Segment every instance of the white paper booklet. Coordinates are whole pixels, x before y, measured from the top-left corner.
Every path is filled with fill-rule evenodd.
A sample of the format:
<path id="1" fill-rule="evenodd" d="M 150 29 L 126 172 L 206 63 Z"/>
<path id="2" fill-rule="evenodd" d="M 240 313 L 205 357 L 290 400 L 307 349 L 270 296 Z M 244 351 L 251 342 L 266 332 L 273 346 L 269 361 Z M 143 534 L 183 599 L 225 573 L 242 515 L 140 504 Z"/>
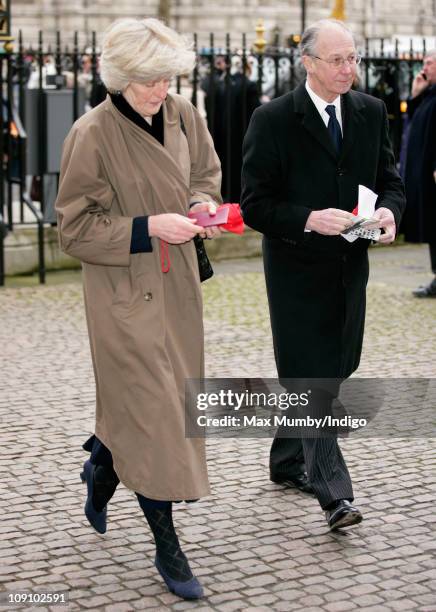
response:
<path id="1" fill-rule="evenodd" d="M 364 226 L 370 225 L 374 222 L 373 217 L 375 210 L 375 206 L 378 196 L 377 194 L 363 185 L 358 185 L 358 201 L 356 221 L 354 226 L 353 226 L 341 234 L 347 241 L 354 242 L 358 237 L 377 241 L 380 237 L 381 231 L 380 229 L 368 229 Z"/>

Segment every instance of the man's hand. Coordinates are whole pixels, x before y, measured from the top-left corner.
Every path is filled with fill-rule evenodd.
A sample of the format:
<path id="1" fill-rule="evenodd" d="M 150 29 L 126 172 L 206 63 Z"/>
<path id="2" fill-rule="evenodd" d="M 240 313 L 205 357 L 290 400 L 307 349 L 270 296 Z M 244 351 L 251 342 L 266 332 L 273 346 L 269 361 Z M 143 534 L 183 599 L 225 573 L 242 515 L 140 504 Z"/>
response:
<path id="1" fill-rule="evenodd" d="M 207 212 L 212 216 L 216 214 L 217 207 L 215 203 L 211 202 L 199 202 L 190 207 L 190 211 L 197 212 Z M 210 239 L 215 238 L 220 236 L 222 231 L 218 226 L 209 226 L 206 228 L 202 228 L 200 235 L 202 238 L 206 238 Z"/>
<path id="2" fill-rule="evenodd" d="M 383 229 L 385 233 L 382 233 L 378 241 L 380 243 L 391 243 L 395 240 L 396 234 L 396 225 L 394 217 L 392 211 L 384 207 L 381 207 L 376 210 L 372 218 L 378 220 L 378 223 L 371 224 L 368 228 L 379 228 Z"/>
<path id="3" fill-rule="evenodd" d="M 352 226 L 355 221 L 355 217 L 352 213 L 339 209 L 330 208 L 311 212 L 307 220 L 306 229 L 325 235 L 339 235 L 346 229 Z"/>
<path id="4" fill-rule="evenodd" d="M 204 232 L 204 228 L 196 225 L 196 220 L 188 218 L 182 215 L 175 213 L 166 213 L 149 216 L 148 223 L 149 237 L 157 237 L 171 244 L 180 244 L 189 241 L 197 234 Z"/>
<path id="5" fill-rule="evenodd" d="M 425 77 L 423 70 L 416 75 L 412 84 L 412 88 L 411 92 L 412 98 L 414 98 L 421 94 L 429 85 L 429 81 Z"/>

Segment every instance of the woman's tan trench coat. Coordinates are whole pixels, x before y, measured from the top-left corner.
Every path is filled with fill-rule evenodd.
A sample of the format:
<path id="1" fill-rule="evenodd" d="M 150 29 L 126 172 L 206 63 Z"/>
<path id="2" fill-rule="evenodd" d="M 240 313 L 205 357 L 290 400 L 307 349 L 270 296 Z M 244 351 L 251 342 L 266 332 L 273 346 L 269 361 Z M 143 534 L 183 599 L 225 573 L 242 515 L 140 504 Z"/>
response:
<path id="1" fill-rule="evenodd" d="M 119 112 L 109 99 L 75 122 L 64 144 L 57 204 L 61 249 L 82 261 L 86 313 L 96 384 L 96 435 L 112 452 L 115 471 L 125 486 L 151 499 L 168 500 L 196 499 L 209 493 L 204 439 L 185 439 L 184 391 L 186 378 L 202 378 L 204 371 L 202 300 L 196 253 L 193 241 L 180 245 L 169 245 L 170 271 L 162 273 L 158 238 L 152 238 L 153 253 L 129 254 L 133 217 L 171 212 L 186 215 L 190 204 L 195 201 L 220 201 L 220 164 L 204 121 L 190 103 L 179 95 L 168 95 L 163 107 L 165 147 Z M 180 125 L 180 112 L 189 138 L 189 147 Z"/>

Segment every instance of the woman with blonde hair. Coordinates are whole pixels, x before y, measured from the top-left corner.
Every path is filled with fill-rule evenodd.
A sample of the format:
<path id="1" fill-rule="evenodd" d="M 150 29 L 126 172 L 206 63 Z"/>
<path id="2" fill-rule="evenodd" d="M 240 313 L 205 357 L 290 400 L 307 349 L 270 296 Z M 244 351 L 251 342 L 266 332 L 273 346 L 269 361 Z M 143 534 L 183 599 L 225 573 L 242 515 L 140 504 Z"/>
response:
<path id="1" fill-rule="evenodd" d="M 87 484 L 86 517 L 99 534 L 106 531 L 107 505 L 119 481 L 135 492 L 157 544 L 155 564 L 170 590 L 183 598 L 196 599 L 204 593 L 179 545 L 172 518 L 172 501 L 193 501 L 209 493 L 204 439 L 185 437 L 184 392 L 185 380 L 204 376 L 202 303 L 197 255 L 193 240 L 196 235 L 210 238 L 220 234 L 218 227 L 203 228 L 188 217 L 188 210 L 214 212 L 216 202 L 220 202 L 220 167 L 207 126 L 194 107 L 181 96 L 167 94 L 171 77 L 191 72 L 196 56 L 178 34 L 155 19 L 126 19 L 114 23 L 106 33 L 102 47 L 101 77 L 109 93 L 105 101 L 76 121 L 64 144 L 57 206 L 61 249 L 82 261 L 86 316 L 96 385 L 96 433 L 83 445 L 91 454 L 80 476 Z"/>

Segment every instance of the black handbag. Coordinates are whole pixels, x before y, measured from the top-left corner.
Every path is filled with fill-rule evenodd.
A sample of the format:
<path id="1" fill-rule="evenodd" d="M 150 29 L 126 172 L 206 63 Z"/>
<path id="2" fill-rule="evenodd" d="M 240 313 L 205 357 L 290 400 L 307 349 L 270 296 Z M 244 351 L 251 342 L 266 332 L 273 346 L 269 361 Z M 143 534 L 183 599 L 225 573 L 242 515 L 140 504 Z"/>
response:
<path id="1" fill-rule="evenodd" d="M 213 276 L 214 272 L 207 254 L 203 239 L 198 235 L 193 238 L 197 254 L 199 270 L 200 281 L 203 282 L 207 280 Z M 183 133 L 188 141 L 188 147 L 189 145 L 189 141 L 186 129 L 181 112 L 180 113 L 180 123 L 181 129 Z"/>
<path id="2" fill-rule="evenodd" d="M 193 240 L 196 248 L 198 261 L 200 281 L 203 282 L 207 280 L 213 276 L 214 272 L 207 254 L 203 239 L 198 235 L 196 235 Z"/>

